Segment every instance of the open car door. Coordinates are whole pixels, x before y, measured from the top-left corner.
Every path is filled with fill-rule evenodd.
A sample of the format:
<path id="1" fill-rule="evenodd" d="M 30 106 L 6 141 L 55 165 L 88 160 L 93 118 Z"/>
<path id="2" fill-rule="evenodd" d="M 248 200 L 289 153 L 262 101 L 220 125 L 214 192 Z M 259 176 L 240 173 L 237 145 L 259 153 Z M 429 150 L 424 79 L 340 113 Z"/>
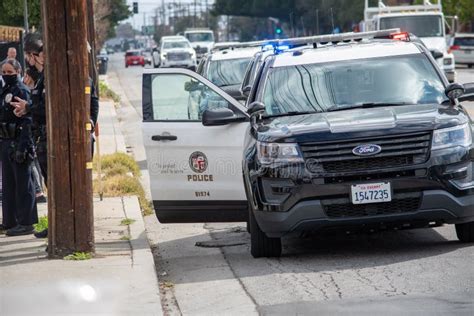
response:
<path id="1" fill-rule="evenodd" d="M 149 172 L 153 204 L 159 221 L 165 223 L 245 221 L 248 215 L 246 198 L 242 174 L 242 161 L 244 137 L 249 124 L 245 108 L 238 102 L 209 81 L 196 73 L 185 69 L 148 69 L 143 73 L 143 119 L 142 128 Z M 232 110 L 235 116 L 228 124 L 219 126 L 204 126 L 201 121 L 203 111 L 217 109 Z"/>

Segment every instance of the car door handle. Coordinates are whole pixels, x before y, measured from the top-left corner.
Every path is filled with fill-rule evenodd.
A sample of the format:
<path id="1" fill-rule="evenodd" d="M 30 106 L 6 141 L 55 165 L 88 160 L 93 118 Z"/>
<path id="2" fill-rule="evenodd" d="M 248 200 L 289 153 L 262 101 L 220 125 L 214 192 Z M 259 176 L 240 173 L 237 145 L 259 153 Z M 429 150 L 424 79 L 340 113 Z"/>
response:
<path id="1" fill-rule="evenodd" d="M 171 141 L 175 141 L 177 140 L 177 136 L 171 135 L 154 135 L 150 138 L 154 141 L 165 141 L 163 140 Z"/>

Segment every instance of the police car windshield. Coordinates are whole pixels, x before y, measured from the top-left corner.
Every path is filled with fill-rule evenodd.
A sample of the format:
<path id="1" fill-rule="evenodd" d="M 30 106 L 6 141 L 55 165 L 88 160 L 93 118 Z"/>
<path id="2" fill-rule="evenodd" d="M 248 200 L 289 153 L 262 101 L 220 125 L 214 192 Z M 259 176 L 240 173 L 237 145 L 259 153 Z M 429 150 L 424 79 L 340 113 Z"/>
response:
<path id="1" fill-rule="evenodd" d="M 178 48 L 187 49 L 191 47 L 187 41 L 165 41 L 163 44 L 163 49 L 176 49 Z"/>
<path id="2" fill-rule="evenodd" d="M 407 32 L 412 33 L 419 37 L 443 37 L 443 32 L 442 30 L 443 26 L 441 17 L 438 15 L 405 15 L 407 16 L 389 17 L 382 17 L 380 20 L 380 29 L 385 29 L 400 28 L 403 32 Z"/>
<path id="3" fill-rule="evenodd" d="M 188 33 L 185 35 L 187 39 L 191 42 L 213 42 L 214 40 L 213 33 L 209 32 L 204 32 L 202 33 Z"/>
<path id="4" fill-rule="evenodd" d="M 367 104 L 383 106 L 410 104 L 440 104 L 445 100 L 443 83 L 434 68 L 424 55 L 411 55 L 364 59 L 335 62 L 280 67 L 271 69 L 263 95 L 263 100 L 268 115 L 281 115 L 286 113 L 305 112 L 318 112 L 335 111 L 340 109 L 362 107 Z"/>
<path id="5" fill-rule="evenodd" d="M 240 59 L 219 60 L 210 62 L 208 73 L 208 79 L 216 85 L 220 87 L 227 86 L 235 85 L 239 85 L 242 83 L 246 70 L 251 58 L 238 58 Z"/>

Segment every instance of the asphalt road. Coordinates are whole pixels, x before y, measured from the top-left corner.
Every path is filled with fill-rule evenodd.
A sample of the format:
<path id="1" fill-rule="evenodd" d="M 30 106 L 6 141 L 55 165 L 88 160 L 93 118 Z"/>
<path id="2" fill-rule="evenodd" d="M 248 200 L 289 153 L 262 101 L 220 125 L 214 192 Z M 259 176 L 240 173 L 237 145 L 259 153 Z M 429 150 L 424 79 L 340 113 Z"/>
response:
<path id="1" fill-rule="evenodd" d="M 160 283 L 165 314 L 279 314 L 283 315 L 324 313 L 368 314 L 474 314 L 474 246 L 458 243 L 453 226 L 407 231 L 352 235 L 314 236 L 303 239 L 284 239 L 284 256 L 278 259 L 253 259 L 249 253 L 249 235 L 245 232 L 245 223 L 225 224 L 189 224 L 161 225 L 153 215 L 145 218 L 149 239 L 152 245 Z M 141 67 L 124 69 L 122 55 L 114 55 L 111 60 L 109 80 L 114 89 L 119 89 L 125 104 L 119 113 L 126 130 L 126 141 L 144 168 L 144 154 L 138 129 L 141 115 Z M 474 69 L 459 69 L 458 82 L 474 81 Z"/>

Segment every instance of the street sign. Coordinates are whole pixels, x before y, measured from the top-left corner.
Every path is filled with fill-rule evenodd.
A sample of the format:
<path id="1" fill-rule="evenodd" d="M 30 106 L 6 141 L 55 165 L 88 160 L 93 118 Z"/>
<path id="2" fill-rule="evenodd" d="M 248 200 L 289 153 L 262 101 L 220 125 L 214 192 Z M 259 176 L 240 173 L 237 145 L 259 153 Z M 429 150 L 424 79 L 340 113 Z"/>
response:
<path id="1" fill-rule="evenodd" d="M 142 26 L 142 33 L 145 35 L 154 35 L 155 33 L 155 26 L 153 25 L 149 25 L 145 26 Z"/>

